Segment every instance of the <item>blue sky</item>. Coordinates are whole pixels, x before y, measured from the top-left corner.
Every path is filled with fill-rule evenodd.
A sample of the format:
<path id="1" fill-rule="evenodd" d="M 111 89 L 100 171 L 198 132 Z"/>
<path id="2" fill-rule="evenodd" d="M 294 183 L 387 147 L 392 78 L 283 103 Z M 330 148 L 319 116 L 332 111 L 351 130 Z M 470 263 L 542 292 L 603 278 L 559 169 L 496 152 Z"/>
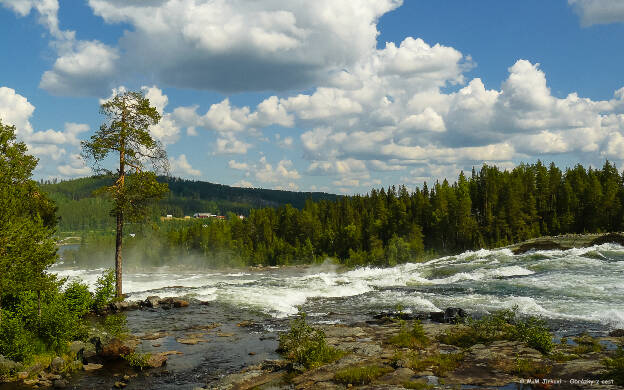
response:
<path id="1" fill-rule="evenodd" d="M 40 160 L 36 178 L 68 178 L 90 175 L 90 168 L 79 158 L 79 141 L 90 136 L 103 120 L 97 111 L 101 100 L 122 89 L 143 90 L 164 117 L 151 133 L 166 145 L 173 175 L 231 185 L 360 194 L 374 187 L 403 184 L 411 187 L 437 179 L 455 179 L 460 170 L 468 170 L 485 162 L 505 168 L 540 159 L 567 167 L 579 163 L 596 166 L 608 159 L 622 167 L 624 139 L 624 2 L 617 0 L 567 0 L 507 2 L 496 0 L 388 0 L 250 1 L 164 0 L 157 2 L 121 2 L 117 0 L 92 0 L 58 4 L 58 0 L 0 0 L 0 45 L 4 54 L 0 67 L 0 119 L 17 127 L 19 136 Z"/>

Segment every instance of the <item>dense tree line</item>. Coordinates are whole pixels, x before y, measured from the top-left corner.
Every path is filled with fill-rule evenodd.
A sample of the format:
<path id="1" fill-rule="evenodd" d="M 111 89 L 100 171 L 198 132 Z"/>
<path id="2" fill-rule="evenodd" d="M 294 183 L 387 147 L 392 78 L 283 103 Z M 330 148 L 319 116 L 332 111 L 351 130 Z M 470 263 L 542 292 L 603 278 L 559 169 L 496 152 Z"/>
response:
<path id="1" fill-rule="evenodd" d="M 206 212 L 223 215 L 231 212 L 241 215 L 248 215 L 251 209 L 267 207 L 278 207 L 289 203 L 297 208 L 303 208 L 307 199 L 318 200 L 324 199 L 333 200 L 340 197 L 336 195 L 316 192 L 296 192 L 249 188 L 240 188 L 206 182 L 160 176 L 158 181 L 168 184 L 170 190 L 167 196 L 156 204 L 151 210 L 149 220 L 156 221 L 161 216 L 170 214 L 176 217 L 181 217 L 199 212 Z M 101 175 L 64 181 L 49 180 L 40 182 L 41 188 L 57 203 L 59 219 L 58 229 L 62 232 L 113 229 L 115 221 L 109 214 L 111 207 L 111 200 L 102 196 L 95 196 L 93 192 L 102 187 L 111 185 L 114 181 L 112 176 Z"/>
<path id="2" fill-rule="evenodd" d="M 84 315 L 96 304 L 101 306 L 108 303 L 111 294 L 101 289 L 95 301 L 86 285 L 78 283 L 65 284 L 65 280 L 59 279 L 46 271 L 57 259 L 57 250 L 54 239 L 55 226 L 57 221 L 55 205 L 30 177 L 38 162 L 36 158 L 27 154 L 27 146 L 22 142 L 17 141 L 14 126 L 3 125 L 0 119 L 0 210 L 0 298 L 0 355 L 5 359 L 0 367 L 0 379 L 16 374 L 17 365 L 7 364 L 6 358 L 18 362 L 32 363 L 34 354 L 61 354 L 68 351 L 69 341 L 88 337 Z M 107 287 L 107 283 L 102 282 L 103 287 Z"/>
<path id="3" fill-rule="evenodd" d="M 502 246 L 543 235 L 623 230 L 624 221 L 624 196 L 623 177 L 612 163 L 606 161 L 602 169 L 585 168 L 580 165 L 563 171 L 551 163 L 548 167 L 539 162 L 531 165 L 523 164 L 509 171 L 485 164 L 467 177 L 463 172 L 452 185 L 446 180 L 409 192 L 404 186 L 375 189 L 368 194 L 343 197 L 333 200 L 308 201 L 301 210 L 288 205 L 277 208 L 252 209 L 243 221 L 232 214 L 227 221 L 164 222 L 141 231 L 134 243 L 135 255 L 145 262 L 155 258 L 160 262 L 179 261 L 187 256 L 203 259 L 205 264 L 260 264 L 271 265 L 314 262 L 330 257 L 349 265 L 391 265 L 420 258 L 435 253 L 455 253 L 470 249 Z"/>

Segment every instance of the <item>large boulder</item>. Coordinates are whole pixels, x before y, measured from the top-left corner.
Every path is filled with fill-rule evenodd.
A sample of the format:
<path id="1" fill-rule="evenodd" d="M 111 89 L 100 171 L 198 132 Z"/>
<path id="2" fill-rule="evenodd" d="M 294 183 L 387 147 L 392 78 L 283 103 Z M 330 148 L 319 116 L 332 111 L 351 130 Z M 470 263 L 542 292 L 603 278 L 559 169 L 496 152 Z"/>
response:
<path id="1" fill-rule="evenodd" d="M 450 307 L 445 309 L 445 311 L 441 312 L 431 312 L 429 317 L 432 321 L 442 323 L 459 323 L 463 322 L 463 321 L 466 316 L 464 309 Z"/>
<path id="2" fill-rule="evenodd" d="M 176 308 L 186 307 L 189 306 L 189 302 L 185 300 L 179 298 L 173 297 L 167 297 L 160 300 L 159 303 L 160 306 L 165 309 Z"/>
<path id="3" fill-rule="evenodd" d="M 115 313 L 125 311 L 137 310 L 140 307 L 138 302 L 132 301 L 116 301 L 118 302 L 113 302 L 109 304 L 109 308 L 111 312 Z"/>
<path id="4" fill-rule="evenodd" d="M 156 368 L 161 367 L 166 364 L 168 354 L 164 353 L 157 353 L 155 354 L 151 354 L 147 362 L 148 366 L 152 368 Z"/>
<path id="5" fill-rule="evenodd" d="M 158 307 L 161 300 L 160 297 L 156 296 L 149 296 L 142 302 L 142 306 L 144 306 L 150 308 L 154 308 Z"/>
<path id="6" fill-rule="evenodd" d="M 609 332 L 609 336 L 614 337 L 624 337 L 624 329 L 616 329 Z"/>
<path id="7" fill-rule="evenodd" d="M 53 372 L 61 372 L 65 367 L 65 362 L 63 358 L 59 357 L 55 357 L 52 361 L 50 365 L 50 369 L 51 368 Z"/>
<path id="8" fill-rule="evenodd" d="M 130 339 L 122 340 L 118 338 L 111 338 L 107 343 L 102 343 L 101 348 L 98 352 L 98 355 L 106 359 L 113 359 L 121 357 L 121 355 L 126 355 L 134 352 L 140 341 L 134 339 Z"/>

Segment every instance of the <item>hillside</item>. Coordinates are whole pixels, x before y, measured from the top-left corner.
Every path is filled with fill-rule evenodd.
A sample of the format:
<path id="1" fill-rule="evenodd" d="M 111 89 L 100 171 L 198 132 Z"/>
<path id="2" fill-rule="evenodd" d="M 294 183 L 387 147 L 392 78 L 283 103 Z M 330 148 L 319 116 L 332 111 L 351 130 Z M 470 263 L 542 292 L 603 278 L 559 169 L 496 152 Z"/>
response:
<path id="1" fill-rule="evenodd" d="M 196 181 L 170 177 L 159 177 L 159 181 L 168 183 L 170 190 L 169 195 L 155 206 L 152 212 L 152 219 L 169 213 L 175 217 L 181 217 L 199 212 L 207 212 L 223 215 L 230 212 L 247 215 L 252 208 L 277 207 L 288 204 L 299 209 L 303 208 L 308 198 L 314 201 L 338 199 L 339 195 L 317 192 L 298 192 L 253 188 L 242 188 L 200 181 Z M 113 227 L 113 220 L 108 214 L 110 207 L 110 200 L 102 196 L 95 196 L 94 191 L 104 186 L 112 184 L 114 179 L 110 176 L 93 176 L 54 183 L 48 182 L 40 184 L 41 188 L 55 200 L 59 208 L 58 213 L 60 217 L 59 231 L 95 230 Z"/>

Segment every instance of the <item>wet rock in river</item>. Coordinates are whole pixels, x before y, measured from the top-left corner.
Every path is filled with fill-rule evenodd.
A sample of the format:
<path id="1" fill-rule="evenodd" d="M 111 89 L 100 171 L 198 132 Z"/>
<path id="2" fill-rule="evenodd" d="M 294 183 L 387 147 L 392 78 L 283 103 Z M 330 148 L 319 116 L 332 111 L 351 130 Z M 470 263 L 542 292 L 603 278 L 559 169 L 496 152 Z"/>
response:
<path id="1" fill-rule="evenodd" d="M 168 355 L 165 353 L 158 353 L 150 355 L 150 356 L 147 362 L 148 366 L 152 368 L 156 368 L 161 367 L 166 364 Z"/>
<path id="2" fill-rule="evenodd" d="M 440 323 L 459 323 L 463 322 L 463 321 L 466 316 L 466 314 L 464 310 L 460 308 L 454 308 L 450 307 L 441 312 L 430 312 L 429 317 L 432 321 Z"/>
<path id="3" fill-rule="evenodd" d="M 158 304 L 164 309 L 176 308 L 180 308 L 189 306 L 189 302 L 185 300 L 179 298 L 171 297 L 166 297 L 166 298 L 159 300 Z"/>
<path id="4" fill-rule="evenodd" d="M 624 329 L 616 329 L 610 332 L 609 331 L 609 336 L 612 337 L 624 337 Z"/>
<path id="5" fill-rule="evenodd" d="M 136 310 L 140 308 L 140 306 L 138 302 L 132 301 L 121 301 L 119 302 L 114 302 L 109 304 L 109 308 L 111 312 L 115 313 L 119 312 L 126 311 Z"/>
<path id="6" fill-rule="evenodd" d="M 83 370 L 86 371 L 92 371 L 101 369 L 103 366 L 102 364 L 91 363 L 83 365 Z"/>
<path id="7" fill-rule="evenodd" d="M 159 306 L 160 298 L 161 297 L 155 296 L 149 296 L 142 302 L 142 306 L 144 306 L 150 308 L 155 308 Z"/>
<path id="8" fill-rule="evenodd" d="M 140 341 L 134 339 L 122 340 L 118 338 L 114 338 L 109 341 L 101 346 L 101 350 L 98 351 L 98 355 L 105 358 L 118 358 L 122 355 L 126 355 L 134 352 Z"/>

